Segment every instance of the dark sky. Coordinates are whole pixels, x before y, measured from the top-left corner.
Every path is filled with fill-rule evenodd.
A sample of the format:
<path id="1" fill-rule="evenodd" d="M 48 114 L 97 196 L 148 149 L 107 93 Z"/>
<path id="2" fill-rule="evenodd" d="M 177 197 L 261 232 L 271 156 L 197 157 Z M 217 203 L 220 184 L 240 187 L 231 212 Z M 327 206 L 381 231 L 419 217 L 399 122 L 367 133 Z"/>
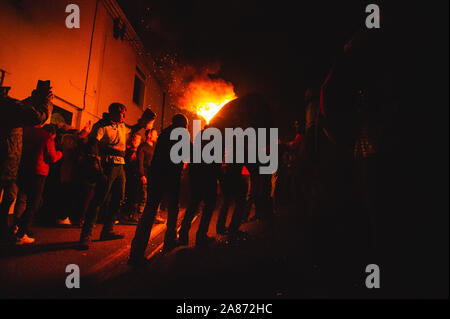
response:
<path id="1" fill-rule="evenodd" d="M 371 1 L 294 1 L 230 0 L 222 1 L 200 0 L 183 1 L 165 0 L 141 0 L 131 1 L 121 0 L 120 4 L 152 54 L 178 54 L 184 62 L 200 67 L 213 61 L 221 64 L 219 76 L 233 83 L 238 96 L 248 93 L 257 92 L 264 95 L 275 108 L 279 116 L 291 119 L 302 114 L 304 90 L 308 87 L 319 87 L 330 68 L 334 57 L 351 37 L 353 33 L 363 27 L 366 16 L 365 7 Z"/>

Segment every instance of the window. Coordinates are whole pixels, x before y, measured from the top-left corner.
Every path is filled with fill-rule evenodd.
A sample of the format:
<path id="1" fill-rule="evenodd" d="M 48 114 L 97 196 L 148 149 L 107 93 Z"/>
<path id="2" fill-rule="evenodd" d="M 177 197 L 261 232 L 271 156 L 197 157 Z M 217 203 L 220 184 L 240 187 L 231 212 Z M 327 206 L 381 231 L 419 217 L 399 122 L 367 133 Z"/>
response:
<path id="1" fill-rule="evenodd" d="M 53 108 L 50 121 L 53 124 L 60 124 L 72 125 L 72 123 L 73 113 L 55 105 L 53 105 Z"/>
<path id="2" fill-rule="evenodd" d="M 145 76 L 143 72 L 137 68 L 136 67 L 136 72 L 134 81 L 133 100 L 134 103 L 142 108 L 144 103 L 145 81 Z"/>

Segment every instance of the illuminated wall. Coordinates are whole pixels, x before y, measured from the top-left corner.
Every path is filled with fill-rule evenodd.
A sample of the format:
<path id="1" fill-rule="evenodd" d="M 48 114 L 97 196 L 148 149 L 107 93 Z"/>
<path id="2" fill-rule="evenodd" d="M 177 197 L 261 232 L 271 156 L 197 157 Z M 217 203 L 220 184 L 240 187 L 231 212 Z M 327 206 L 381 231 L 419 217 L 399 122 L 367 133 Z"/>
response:
<path id="1" fill-rule="evenodd" d="M 93 28 L 96 0 L 59 1 L 43 0 L 7 0 L 0 2 L 0 69 L 7 70 L 4 86 L 11 86 L 10 96 L 19 99 L 27 98 L 35 87 L 38 80 L 50 80 L 55 95 L 54 104 L 61 108 L 73 113 L 72 126 L 82 128 L 89 120 L 94 122 L 106 112 L 110 103 L 117 102 L 125 104 L 128 109 L 126 122 L 133 125 L 144 109 L 133 102 L 133 91 L 137 66 L 145 76 L 144 108 L 150 106 L 155 113 L 160 114 L 162 102 L 162 92 L 157 80 L 151 75 L 149 57 L 135 47 L 138 40 L 127 21 L 127 36 L 125 41 L 113 37 L 113 19 L 118 16 L 123 21 L 127 20 L 114 1 L 99 0 L 94 32 Z M 65 12 L 66 6 L 71 3 L 76 3 L 80 9 L 80 29 L 67 29 L 65 21 L 69 13 Z M 93 40 L 86 92 L 85 87 L 90 49 L 91 35 Z"/>

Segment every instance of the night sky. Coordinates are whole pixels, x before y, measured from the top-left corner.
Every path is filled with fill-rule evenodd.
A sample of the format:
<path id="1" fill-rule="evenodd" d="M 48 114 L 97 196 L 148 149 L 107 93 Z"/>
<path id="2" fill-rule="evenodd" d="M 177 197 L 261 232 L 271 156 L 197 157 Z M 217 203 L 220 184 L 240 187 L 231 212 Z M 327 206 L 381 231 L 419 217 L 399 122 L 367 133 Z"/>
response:
<path id="1" fill-rule="evenodd" d="M 304 106 L 304 92 L 307 87 L 319 88 L 331 67 L 334 59 L 356 31 L 365 27 L 366 5 L 370 3 L 377 3 L 381 9 L 381 21 L 383 31 L 388 33 L 391 27 L 411 20 L 411 15 L 406 14 L 407 6 L 402 0 L 394 4 L 382 1 L 290 1 L 232 0 L 222 1 L 200 0 L 185 1 L 157 0 L 142 0 L 130 1 L 122 0 L 118 2 L 153 56 L 176 55 L 185 63 L 200 68 L 210 63 L 215 63 L 221 66 L 218 76 L 233 83 L 238 96 L 255 92 L 262 94 L 275 110 L 277 120 L 291 126 L 295 118 L 302 118 Z"/>

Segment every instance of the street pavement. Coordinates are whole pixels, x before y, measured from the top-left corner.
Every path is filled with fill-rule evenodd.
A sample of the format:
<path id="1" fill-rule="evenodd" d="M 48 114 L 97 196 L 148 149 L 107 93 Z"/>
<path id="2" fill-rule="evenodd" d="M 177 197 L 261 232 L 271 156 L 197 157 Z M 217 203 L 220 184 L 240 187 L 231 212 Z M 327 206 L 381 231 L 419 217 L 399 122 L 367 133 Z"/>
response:
<path id="1" fill-rule="evenodd" d="M 217 298 L 224 299 L 247 298 L 274 298 L 281 299 L 366 297 L 361 288 L 365 288 L 363 279 L 351 290 L 353 284 L 341 286 L 347 278 L 344 273 L 334 277 L 324 276 L 320 267 L 313 262 L 312 246 L 308 231 L 311 227 L 307 217 L 294 210 L 282 209 L 269 218 L 244 223 L 240 229 L 249 235 L 241 240 L 232 240 L 227 236 L 219 236 L 214 232 L 218 211 L 214 212 L 208 235 L 217 240 L 208 247 L 196 247 L 194 241 L 199 222 L 199 215 L 194 219 L 189 236 L 189 246 L 181 246 L 167 254 L 162 254 L 162 246 L 165 230 L 165 224 L 154 224 L 146 255 L 149 261 L 144 267 L 130 267 L 127 263 L 131 243 L 136 225 L 116 225 L 114 230 L 125 235 L 125 239 L 110 241 L 96 241 L 101 231 L 101 224 L 95 227 L 93 233 L 94 242 L 88 251 L 80 251 L 76 249 L 81 229 L 54 227 L 34 227 L 36 243 L 26 246 L 4 248 L 0 258 L 0 299 L 14 298 L 115 299 L 129 299 Z M 76 264 L 80 271 L 80 287 L 68 289 L 65 280 L 71 273 L 66 271 L 66 266 Z M 185 212 L 181 209 L 178 224 L 179 226 Z"/>
<path id="2" fill-rule="evenodd" d="M 162 254 L 162 246 L 165 230 L 165 224 L 154 224 L 149 245 L 146 253 L 149 263 L 145 267 L 137 268 L 127 265 L 131 241 L 134 235 L 135 225 L 116 225 L 114 230 L 125 235 L 125 239 L 110 241 L 97 241 L 102 225 L 96 225 L 93 232 L 94 241 L 89 251 L 80 251 L 76 249 L 80 232 L 79 228 L 37 226 L 33 228 L 36 243 L 31 245 L 10 247 L 3 246 L 0 258 L 0 298 L 215 298 L 298 297 L 303 291 L 295 286 L 295 276 L 301 273 L 292 262 L 293 239 L 297 237 L 291 228 L 289 216 L 286 212 L 280 213 L 266 221 L 257 220 L 243 224 L 240 229 L 248 233 L 248 237 L 240 240 L 232 241 L 226 236 L 219 236 L 214 232 L 218 211 L 214 213 L 208 235 L 217 238 L 211 246 L 199 248 L 195 246 L 195 233 L 198 227 L 199 215 L 194 220 L 191 228 L 189 246 L 178 247 L 168 254 Z M 80 288 L 66 288 L 66 279 L 71 273 L 66 271 L 66 266 L 76 264 L 80 270 Z M 178 225 L 185 213 L 181 210 Z"/>

